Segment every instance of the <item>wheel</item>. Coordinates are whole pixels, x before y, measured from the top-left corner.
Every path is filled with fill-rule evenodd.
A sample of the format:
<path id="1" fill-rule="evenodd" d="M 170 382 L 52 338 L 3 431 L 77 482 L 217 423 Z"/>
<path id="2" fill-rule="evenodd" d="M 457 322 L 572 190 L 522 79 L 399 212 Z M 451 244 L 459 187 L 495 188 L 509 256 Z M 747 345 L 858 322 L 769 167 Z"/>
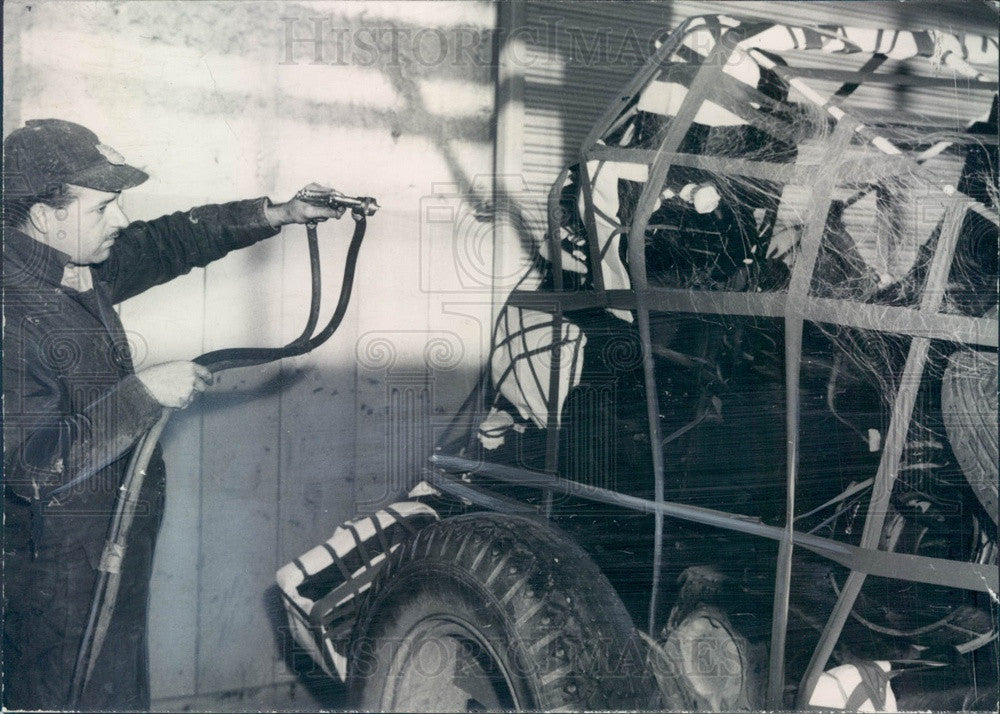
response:
<path id="1" fill-rule="evenodd" d="M 997 354 L 980 351 L 960 350 L 950 356 L 942 385 L 942 405 L 947 435 L 953 451 L 973 491 L 995 524 L 998 520 L 998 487 Z"/>
<path id="2" fill-rule="evenodd" d="M 410 543 L 393 554 L 359 613 L 349 664 L 349 686 L 354 706 L 361 711 L 446 711 L 642 709 L 654 705 L 655 682 L 645 665 L 645 650 L 622 603 L 604 576 L 581 548 L 549 526 L 532 519 L 477 512 L 449 519 L 424 528 Z"/>
<path id="3" fill-rule="evenodd" d="M 733 626 L 723 611 L 714 606 L 699 603 L 675 624 L 668 625 L 655 648 L 656 665 L 654 669 L 661 692 L 671 692 L 671 697 L 680 703 L 678 709 L 694 711 L 752 711 L 763 707 L 760 695 L 765 686 L 761 674 L 762 646 L 754 649 Z"/>

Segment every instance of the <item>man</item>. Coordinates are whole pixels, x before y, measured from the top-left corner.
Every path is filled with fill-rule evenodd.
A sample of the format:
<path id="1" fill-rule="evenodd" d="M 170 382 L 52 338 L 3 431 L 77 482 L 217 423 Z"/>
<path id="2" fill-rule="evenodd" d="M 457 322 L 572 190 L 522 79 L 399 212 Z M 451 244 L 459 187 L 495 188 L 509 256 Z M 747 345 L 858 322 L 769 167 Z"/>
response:
<path id="1" fill-rule="evenodd" d="M 121 482 L 136 440 L 157 421 L 164 407 L 184 408 L 211 383 L 211 372 L 191 361 L 174 361 L 135 371 L 122 325 L 112 306 L 147 289 L 277 233 L 282 225 L 341 217 L 343 212 L 294 200 L 274 205 L 267 198 L 204 206 L 146 222 L 129 223 L 120 206 L 121 193 L 149 178 L 85 128 L 65 120 L 32 120 L 4 140 L 3 361 L 4 441 L 3 706 L 12 709 L 60 709 L 67 705 L 77 652 L 85 629 L 103 547 Z M 78 706 L 93 710 L 149 709 L 146 615 L 153 551 L 163 509 L 165 468 L 158 446 L 147 472 L 124 558 L 118 604 L 101 652 Z"/>

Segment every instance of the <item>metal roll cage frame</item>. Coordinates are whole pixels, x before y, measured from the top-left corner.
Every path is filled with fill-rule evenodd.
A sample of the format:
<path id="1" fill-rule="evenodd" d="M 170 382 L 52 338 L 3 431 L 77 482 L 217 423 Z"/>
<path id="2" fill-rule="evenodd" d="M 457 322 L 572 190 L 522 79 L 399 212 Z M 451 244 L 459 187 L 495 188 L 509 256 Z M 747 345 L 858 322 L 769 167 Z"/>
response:
<path id="1" fill-rule="evenodd" d="M 546 473 L 439 454 L 432 457 L 429 478 L 437 487 L 495 510 L 525 511 L 524 505 L 456 479 L 454 473 L 480 473 L 504 482 L 540 488 L 550 504 L 553 492 L 654 514 L 654 560 L 648 624 L 651 632 L 659 587 L 664 517 L 676 518 L 777 541 L 779 546 L 776 568 L 767 695 L 768 708 L 782 708 L 793 547 L 802 547 L 851 570 L 818 641 L 798 690 L 798 706 L 805 706 L 829 658 L 868 575 L 989 593 L 997 599 L 998 566 L 884 551 L 877 548 L 932 339 L 990 348 L 999 345 L 996 320 L 939 313 L 963 219 L 969 210 L 998 225 L 996 213 L 947 185 L 902 152 L 886 157 L 887 165 L 922 176 L 934 190 L 932 197 L 944 207 L 944 219 L 918 307 L 894 307 L 821 298 L 808 294 L 839 172 L 809 166 L 716 158 L 678 153 L 678 148 L 703 101 L 715 101 L 753 125 L 757 112 L 731 98 L 756 91 L 744 85 L 737 88 L 723 70 L 740 37 L 733 29 L 726 32 L 701 64 L 658 149 L 644 150 L 607 146 L 598 142 L 628 103 L 681 44 L 696 18 L 690 18 L 675 30 L 596 123 L 584 141 L 579 156 L 593 290 L 564 292 L 559 237 L 559 198 L 570 169 L 565 169 L 554 183 L 548 199 L 548 235 L 553 277 L 552 291 L 513 291 L 507 303 L 553 314 L 546 459 Z M 784 319 L 787 446 L 785 526 L 770 526 L 750 516 L 664 501 L 664 465 L 649 318 L 651 311 L 771 317 Z M 809 321 L 911 336 L 858 547 L 794 529 L 796 487 L 799 465 L 799 396 L 803 325 Z M 667 173 L 672 166 L 697 166 L 742 175 L 796 183 L 810 190 L 809 215 L 786 293 L 699 292 L 650 286 L 646 273 L 644 236 Z M 636 313 L 640 338 L 654 476 L 654 497 L 652 501 L 559 478 L 557 404 L 560 362 L 558 355 L 563 318 L 566 312 L 597 306 L 627 309 Z M 609 160 L 648 165 L 649 173 L 627 233 L 631 290 L 605 290 L 586 161 Z M 889 143 L 851 116 L 838 109 L 828 151 L 842 151 L 855 136 L 882 147 Z M 869 78 L 857 72 L 824 71 L 824 77 L 852 83 Z M 769 65 L 785 81 L 818 74 Z M 911 85 L 924 78 L 909 77 Z"/>

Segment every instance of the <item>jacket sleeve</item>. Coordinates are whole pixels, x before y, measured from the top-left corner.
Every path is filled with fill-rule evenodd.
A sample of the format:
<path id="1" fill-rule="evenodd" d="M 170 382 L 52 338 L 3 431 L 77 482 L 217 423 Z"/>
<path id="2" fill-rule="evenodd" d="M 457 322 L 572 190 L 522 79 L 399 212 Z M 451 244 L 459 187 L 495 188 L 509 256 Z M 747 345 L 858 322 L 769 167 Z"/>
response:
<path id="1" fill-rule="evenodd" d="M 136 222 L 123 229 L 115 243 L 107 260 L 95 268 L 96 276 L 110 286 L 113 301 L 117 303 L 189 271 L 194 267 L 202 267 L 236 249 L 242 248 L 274 235 L 279 232 L 266 221 L 264 210 L 267 197 L 216 205 L 206 205 L 145 222 Z"/>
<path id="2" fill-rule="evenodd" d="M 57 488 L 77 478 L 89 476 L 119 458 L 153 425 L 162 412 L 162 408 L 136 376 L 132 374 L 110 385 L 90 403 L 74 412 L 54 370 L 48 367 L 40 352 L 40 340 L 25 330 L 12 330 L 9 320 L 4 326 L 3 394 L 4 400 L 4 486 L 24 498 L 44 498 Z"/>

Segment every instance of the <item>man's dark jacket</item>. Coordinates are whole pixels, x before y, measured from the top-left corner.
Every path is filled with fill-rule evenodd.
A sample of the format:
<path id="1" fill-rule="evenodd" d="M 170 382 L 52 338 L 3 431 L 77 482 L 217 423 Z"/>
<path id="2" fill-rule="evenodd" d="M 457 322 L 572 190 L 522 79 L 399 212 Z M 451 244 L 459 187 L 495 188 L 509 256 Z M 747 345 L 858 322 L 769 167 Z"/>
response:
<path id="1" fill-rule="evenodd" d="M 106 261 L 93 267 L 93 289 L 80 292 L 62 284 L 68 256 L 5 226 L 3 258 L 4 538 L 3 705 L 10 709 L 57 709 L 66 707 L 75 658 L 84 629 L 112 512 L 134 443 L 158 418 L 163 410 L 135 374 L 129 342 L 112 305 L 276 233 L 263 216 L 266 198 L 197 208 L 129 226 L 121 232 Z M 81 707 L 88 710 L 147 709 L 149 705 L 146 616 L 154 546 L 163 511 L 165 468 L 158 446 L 148 469 L 122 569 L 119 603 Z"/>

